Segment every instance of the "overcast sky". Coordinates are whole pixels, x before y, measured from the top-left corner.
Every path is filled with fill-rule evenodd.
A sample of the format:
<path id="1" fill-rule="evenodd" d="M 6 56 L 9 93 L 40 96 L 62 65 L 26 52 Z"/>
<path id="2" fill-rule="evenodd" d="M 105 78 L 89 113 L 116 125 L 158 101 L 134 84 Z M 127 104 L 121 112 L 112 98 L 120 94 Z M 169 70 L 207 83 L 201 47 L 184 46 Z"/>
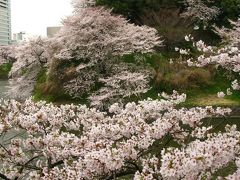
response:
<path id="1" fill-rule="evenodd" d="M 72 11 L 71 0 L 11 0 L 12 16 L 12 32 L 14 33 L 18 32 L 23 31 L 31 35 L 39 35 L 46 36 L 46 27 L 51 26 L 56 26 L 61 25 L 61 19 L 71 14 Z"/>

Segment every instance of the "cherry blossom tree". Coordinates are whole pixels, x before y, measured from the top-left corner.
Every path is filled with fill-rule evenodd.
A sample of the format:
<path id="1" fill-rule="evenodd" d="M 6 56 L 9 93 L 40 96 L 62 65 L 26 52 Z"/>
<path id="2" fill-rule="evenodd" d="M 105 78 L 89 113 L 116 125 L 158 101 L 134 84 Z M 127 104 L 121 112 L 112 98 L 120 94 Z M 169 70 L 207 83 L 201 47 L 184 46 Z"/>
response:
<path id="1" fill-rule="evenodd" d="M 67 105 L 58 106 L 41 102 L 35 103 L 30 99 L 21 104 L 13 100 L 2 102 L 0 108 L 0 130 L 1 134 L 0 147 L 1 160 L 0 177 L 7 180 L 12 179 L 114 179 L 128 175 L 135 179 L 195 179 L 207 177 L 211 178 L 217 170 L 221 170 L 231 162 L 238 161 L 240 147 L 239 143 L 240 133 L 236 130 L 236 126 L 227 126 L 225 131 L 221 133 L 214 132 L 214 126 L 206 127 L 202 125 L 204 118 L 216 116 L 224 117 L 231 111 L 228 109 L 207 107 L 203 108 L 175 108 L 179 103 L 184 102 L 186 98 L 185 94 L 180 95 L 175 92 L 170 96 L 164 93 L 158 101 L 150 99 L 134 103 L 128 103 L 124 108 L 114 103 L 107 112 L 102 112 L 96 109 L 90 109 L 85 106 Z M 238 177 L 238 171 L 229 177 Z M 10 134 L 15 131 L 15 135 Z"/>
<path id="2" fill-rule="evenodd" d="M 13 66 L 9 74 L 10 80 L 9 79 L 10 84 L 8 88 L 8 94 L 9 94 L 11 98 L 16 98 L 23 99 L 31 96 L 32 91 L 33 91 L 37 76 L 41 68 L 47 63 L 48 59 L 49 58 L 47 48 L 48 50 L 48 44 L 47 40 L 42 39 L 39 37 L 40 38 L 33 39 L 28 42 L 23 43 L 18 45 L 14 50 L 15 57 L 16 61 L 13 64 Z"/>
<path id="3" fill-rule="evenodd" d="M 215 65 L 217 68 L 220 67 L 227 70 L 233 74 L 236 79 L 232 81 L 232 83 L 231 88 L 227 88 L 226 92 L 227 93 L 221 92 L 218 93 L 218 97 L 224 97 L 226 93 L 227 94 L 228 95 L 232 95 L 232 90 L 239 90 L 240 88 L 238 81 L 239 81 L 240 69 L 240 44 L 239 38 L 240 40 L 240 33 L 239 35 L 240 29 L 240 20 L 236 21 L 238 22 L 232 22 L 234 28 L 230 29 L 222 28 L 223 29 L 217 28 L 216 27 L 216 32 L 222 37 L 224 45 L 219 48 L 206 45 L 203 41 L 193 42 L 193 46 L 195 46 L 196 47 L 198 51 L 202 53 L 199 57 L 195 58 L 191 58 L 187 60 L 187 62 L 189 66 L 193 66 L 202 67 L 210 65 Z"/>
<path id="4" fill-rule="evenodd" d="M 237 46 L 239 49 L 240 45 L 240 19 L 239 19 L 235 22 L 236 21 L 229 20 L 230 24 L 232 25 L 232 29 L 224 28 L 225 27 L 221 28 L 215 27 L 216 31 L 216 33 L 220 35 L 225 42 L 233 46 Z"/>
<path id="5" fill-rule="evenodd" d="M 15 52 L 16 45 L 13 45 L 9 46 L 1 46 L 0 49 L 0 65 L 3 64 L 8 63 L 12 63 L 16 61 Z"/>
<path id="6" fill-rule="evenodd" d="M 37 38 L 25 43 L 19 44 L 14 50 L 14 57 L 16 60 L 9 75 L 11 79 L 8 93 L 13 97 L 18 98 L 25 98 L 30 96 L 35 86 L 37 76 L 42 67 L 46 67 L 49 77 L 54 77 L 54 81 L 59 81 L 66 93 L 75 98 L 79 98 L 86 93 L 89 95 L 89 100 L 93 100 L 92 104 L 102 106 L 104 102 L 105 105 L 117 100 L 125 96 L 136 95 L 147 91 L 149 89 L 148 82 L 152 74 L 144 66 L 139 67 L 120 61 L 118 58 L 126 54 L 139 53 L 146 53 L 153 52 L 155 46 L 161 46 L 162 42 L 158 36 L 155 29 L 144 26 L 138 26 L 131 24 L 121 16 L 115 15 L 110 10 L 103 7 L 95 6 L 94 1 L 80 0 L 73 1 L 74 9 L 74 13 L 63 21 L 63 26 L 59 34 L 54 38 L 47 39 Z M 75 62 L 70 79 L 65 73 L 66 69 L 58 69 L 66 67 Z M 115 83 L 109 84 L 110 79 L 114 79 Z M 134 80 L 134 75 L 138 75 L 137 80 Z M 96 84 L 101 85 L 96 91 Z M 135 82 L 143 81 L 142 85 Z"/>
<path id="7" fill-rule="evenodd" d="M 190 18 L 194 21 L 201 22 L 205 24 L 217 17 L 217 16 L 220 12 L 220 11 L 217 7 L 208 5 L 216 1 L 214 0 L 205 0 L 207 1 L 201 0 L 185 0 L 185 4 L 187 8 L 187 10 L 183 13 L 182 14 L 183 17 L 187 17 Z"/>
<path id="8" fill-rule="evenodd" d="M 102 84 L 101 88 L 92 94 L 91 93 L 89 98 L 92 102 L 92 105 L 102 106 L 120 99 L 124 97 L 145 92 L 149 89 L 147 81 L 150 79 L 151 74 L 143 68 L 133 68 L 129 63 L 119 62 L 118 57 L 126 54 L 139 53 L 146 53 L 153 52 L 155 46 L 159 46 L 163 43 L 159 38 L 155 29 L 144 26 L 138 26 L 131 24 L 121 16 L 112 14 L 111 10 L 107 9 L 103 7 L 95 6 L 94 1 L 83 1 L 79 0 L 74 2 L 75 13 L 63 21 L 63 27 L 57 37 L 57 41 L 59 48 L 57 52 L 56 50 L 55 57 L 60 61 L 66 61 L 66 63 L 77 60 L 78 64 L 75 68 L 74 77 L 64 83 L 64 90 L 73 97 L 78 98 L 82 96 L 83 94 L 91 92 L 95 88 L 96 84 Z M 143 81 L 142 85 L 136 82 Z M 111 85 L 107 82 L 114 81 Z M 57 69 L 53 69 L 54 73 Z M 139 77 L 134 77 L 135 75 Z"/>
<path id="9" fill-rule="evenodd" d="M 39 179 L 43 180 L 56 179 L 106 179 L 131 178 L 137 180 L 144 179 L 211 179 L 217 176 L 217 172 L 227 167 L 232 163 L 236 165 L 236 169 L 220 178 L 233 179 L 239 179 L 240 133 L 235 125 L 226 125 L 224 130 L 218 133 L 217 128 L 223 124 L 227 124 L 227 117 L 232 111 L 228 108 L 198 107 L 188 108 L 180 107 L 186 99 L 186 94 L 178 94 L 175 90 L 171 96 L 163 92 L 156 100 L 150 98 L 137 102 L 130 102 L 124 105 L 120 103 L 114 103 L 104 111 L 100 108 L 90 108 L 85 105 L 75 105 L 71 104 L 61 105 L 50 104 L 42 101 L 36 103 L 31 99 L 21 102 L 13 100 L 1 100 L 0 105 L 0 178 L 5 180 L 30 179 Z M 122 17 L 113 15 L 110 10 L 95 6 L 93 0 L 76 0 L 75 5 L 75 14 L 64 21 L 64 26 L 60 33 L 55 38 L 47 40 L 39 38 L 18 46 L 15 55 L 16 61 L 10 74 L 13 79 L 20 80 L 12 88 L 12 95 L 19 93 L 24 95 L 29 94 L 33 87 L 38 73 L 42 67 L 46 67 L 51 75 L 51 70 L 57 70 L 58 63 L 75 63 L 73 77 L 63 85 L 67 92 L 73 96 L 81 96 L 82 92 L 91 91 L 96 82 L 101 84 L 100 89 L 90 95 L 91 105 L 101 107 L 106 100 L 115 101 L 119 96 L 122 98 L 147 91 L 150 76 L 147 70 L 139 68 L 138 70 L 128 63 L 122 62 L 116 57 L 131 53 L 145 53 L 153 51 L 154 46 L 161 44 L 155 30 L 147 27 L 141 27 L 130 24 Z M 235 36 L 229 45 L 222 48 L 207 46 L 202 40 L 193 44 L 202 54 L 195 62 L 192 58 L 188 60 L 189 65 L 202 66 L 209 64 L 217 64 L 229 70 L 239 73 L 239 50 L 235 42 Z M 178 48 L 177 50 L 183 55 L 188 55 L 191 50 Z M 216 125 L 210 122 L 212 117 L 218 117 L 219 121 Z M 240 89 L 237 80 L 233 82 L 234 89 Z M 24 91 L 23 85 L 30 86 L 29 91 Z M 192 40 L 191 36 L 185 36 L 186 41 Z M 235 29 L 228 31 L 236 34 Z M 223 92 L 218 96 L 224 96 Z"/>
<path id="10" fill-rule="evenodd" d="M 62 39 L 64 48 L 59 52 L 59 58 L 66 59 L 72 58 L 79 59 L 92 60 L 92 63 L 110 58 L 109 56 L 115 56 L 133 53 L 139 53 L 137 52 L 145 53 L 153 51 L 153 47 L 161 45 L 159 38 L 155 29 L 144 26 L 137 26 L 133 24 L 130 24 L 127 20 L 122 17 L 117 15 L 113 15 L 110 10 L 103 7 L 95 6 L 88 6 L 81 1 L 75 1 L 75 11 L 74 15 L 69 17 L 63 21 L 63 27 L 58 37 Z"/>

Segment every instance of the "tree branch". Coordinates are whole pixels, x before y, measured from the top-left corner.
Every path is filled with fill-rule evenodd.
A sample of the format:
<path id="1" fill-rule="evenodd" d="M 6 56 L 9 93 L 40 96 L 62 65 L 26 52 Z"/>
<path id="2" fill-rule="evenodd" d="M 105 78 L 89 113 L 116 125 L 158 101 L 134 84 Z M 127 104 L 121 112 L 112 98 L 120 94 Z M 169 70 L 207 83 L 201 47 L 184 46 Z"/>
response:
<path id="1" fill-rule="evenodd" d="M 6 176 L 5 175 L 0 173 L 0 178 L 2 178 L 4 180 L 12 180 L 10 179 Z"/>

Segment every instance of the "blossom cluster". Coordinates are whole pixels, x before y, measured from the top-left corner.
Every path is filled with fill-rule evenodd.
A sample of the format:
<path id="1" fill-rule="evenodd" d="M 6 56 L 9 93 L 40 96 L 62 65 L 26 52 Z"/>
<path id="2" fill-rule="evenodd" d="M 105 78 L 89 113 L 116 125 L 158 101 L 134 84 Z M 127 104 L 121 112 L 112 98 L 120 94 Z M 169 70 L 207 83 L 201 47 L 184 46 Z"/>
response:
<path id="1" fill-rule="evenodd" d="M 239 42 L 240 36 L 239 34 L 240 30 L 240 20 L 236 21 L 238 22 L 232 22 L 233 26 L 234 26 L 233 29 L 228 29 L 224 28 L 222 29 L 216 28 L 216 32 L 221 36 L 224 41 L 225 45 L 219 48 L 206 45 L 202 40 L 195 42 L 193 41 L 193 45 L 200 53 L 201 51 L 201 55 L 196 58 L 191 58 L 187 60 L 187 62 L 188 66 L 205 67 L 205 66 L 214 65 L 218 68 L 219 67 L 220 67 L 234 73 L 235 74 L 234 78 L 236 78 L 236 79 L 232 81 L 232 83 L 231 88 L 227 88 L 226 92 L 227 93 L 221 92 L 218 93 L 218 97 L 224 97 L 226 93 L 227 94 L 228 95 L 232 95 L 232 90 L 240 90 L 238 80 L 240 72 L 240 45 L 239 47 L 240 40 Z M 189 36 L 186 36 L 185 40 L 189 40 Z M 193 40 L 192 38 L 190 39 Z"/>
<path id="2" fill-rule="evenodd" d="M 113 14 L 110 10 L 100 6 L 95 6 L 93 1 L 83 1 L 74 1 L 75 13 L 63 21 L 63 28 L 56 38 L 61 39 L 61 50 L 55 55 L 58 59 L 69 60 L 79 60 L 80 64 L 76 68 L 75 77 L 64 84 L 64 90 L 74 98 L 78 98 L 95 88 L 96 84 L 101 84 L 100 88 L 97 91 L 90 94 L 89 99 L 92 105 L 100 107 L 116 101 L 127 96 L 140 94 L 145 92 L 149 89 L 148 84 L 151 75 L 148 71 L 141 68 L 135 68 L 129 65 L 129 63 L 119 62 L 114 57 L 122 56 L 126 54 L 137 53 L 146 53 L 153 52 L 155 46 L 160 46 L 162 43 L 155 29 L 145 26 L 139 26 L 129 23 L 126 19 L 121 16 Z"/>
<path id="3" fill-rule="evenodd" d="M 182 15 L 184 17 L 188 17 L 192 19 L 194 20 L 192 21 L 198 21 L 202 22 L 206 24 L 207 23 L 213 19 L 217 17 L 217 16 L 220 12 L 220 9 L 214 6 L 210 6 L 208 5 L 215 1 L 216 0 L 205 0 L 207 1 L 201 0 L 185 0 L 185 3 L 187 7 L 186 13 L 185 11 Z"/>
<path id="4" fill-rule="evenodd" d="M 195 135 L 202 124 L 204 118 L 215 116 L 225 116 L 231 110 L 219 108 L 215 109 L 211 107 L 201 108 L 175 108 L 179 103 L 184 102 L 186 98 L 185 94 L 180 95 L 175 92 L 170 96 L 163 93 L 163 98 L 156 100 L 149 99 L 135 103 L 131 102 L 122 107 L 118 104 L 112 105 L 107 112 L 103 112 L 96 109 L 91 109 L 83 105 L 62 105 L 58 106 L 41 102 L 36 103 L 29 99 L 22 103 L 12 100 L 2 101 L 0 108 L 0 155 L 0 176 L 4 179 L 43 179 L 109 179 L 128 175 L 137 177 L 148 177 L 148 179 L 154 179 L 153 177 L 168 179 L 172 177 L 195 177 L 198 175 L 197 170 L 203 172 L 209 172 L 210 167 L 213 171 L 220 169 L 235 158 L 238 154 L 239 145 L 238 140 L 239 132 L 232 128 L 224 134 L 211 134 L 209 128 L 202 128 L 202 132 L 208 134 L 206 140 L 202 136 L 196 139 Z M 181 148 L 175 148 L 165 142 L 167 137 L 171 137 L 171 141 L 175 141 Z M 194 169 L 195 165 L 198 169 Z"/>
<path id="5" fill-rule="evenodd" d="M 171 148 L 162 150 L 161 154 L 162 158 L 161 161 L 155 157 L 151 158 L 148 162 L 144 162 L 143 173 L 135 173 L 135 179 L 139 179 L 149 177 L 151 177 L 147 179 L 152 179 L 157 176 L 161 175 L 164 179 L 199 179 L 204 178 L 211 179 L 215 172 L 220 169 L 226 166 L 231 162 L 235 160 L 238 155 L 240 151 L 239 142 L 240 133 L 236 130 L 236 126 L 231 126 L 233 127 L 228 127 L 227 133 L 211 134 L 209 132 L 207 139 L 203 141 L 197 139 L 182 148 Z M 234 177 L 237 179 L 239 178 L 238 171 L 236 173 L 228 177 L 229 179 Z M 159 169 L 159 164 L 161 165 Z"/>
<path id="6" fill-rule="evenodd" d="M 0 49 L 0 65 L 7 63 L 14 63 L 12 62 L 16 61 L 15 56 L 15 50 L 16 46 L 12 45 L 10 46 L 2 46 Z"/>

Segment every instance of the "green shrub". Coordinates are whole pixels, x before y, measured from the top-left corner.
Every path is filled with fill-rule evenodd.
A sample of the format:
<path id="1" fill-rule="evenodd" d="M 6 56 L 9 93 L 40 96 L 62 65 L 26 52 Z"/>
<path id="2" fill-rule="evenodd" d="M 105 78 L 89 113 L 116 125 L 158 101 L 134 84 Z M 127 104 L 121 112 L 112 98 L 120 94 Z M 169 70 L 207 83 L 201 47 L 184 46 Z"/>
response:
<path id="1" fill-rule="evenodd" d="M 57 76 L 57 75 L 59 72 L 56 74 L 52 72 L 51 74 L 46 71 L 48 70 L 44 68 L 40 70 L 40 71 L 38 74 L 36 84 L 33 92 L 33 96 L 34 100 L 38 101 L 40 100 L 44 100 L 48 102 L 61 103 L 86 103 L 85 97 L 84 97 L 81 99 L 74 99 L 65 93 L 62 86 L 63 86 L 64 81 Z M 65 65 L 65 66 L 67 70 L 72 69 L 69 67 L 69 63 L 68 65 Z M 61 63 L 57 65 L 60 65 L 63 69 L 63 63 Z M 64 74 L 68 73 L 70 72 L 61 72 Z M 50 77 L 48 76 L 51 75 Z"/>
<path id="2" fill-rule="evenodd" d="M 13 64 L 7 63 L 0 66 L 0 79 L 7 79 L 8 77 L 8 75 L 11 69 L 12 65 Z"/>
<path id="3" fill-rule="evenodd" d="M 236 19 L 239 16 L 240 12 L 240 0 L 221 0 L 220 4 L 218 1 L 218 6 L 220 7 L 223 12 L 225 16 L 225 20 L 227 18 L 232 18 Z"/>
<path id="4" fill-rule="evenodd" d="M 170 84 L 171 84 L 178 89 L 182 89 L 195 88 L 205 87 L 209 85 L 210 84 L 211 76 L 210 72 L 208 70 L 202 69 L 198 68 L 200 69 L 191 69 L 183 70 L 178 73 L 173 75 L 170 79 Z"/>
<path id="5" fill-rule="evenodd" d="M 170 0 L 172 1 L 166 0 L 113 0 L 97 0 L 97 4 L 100 5 L 104 5 L 108 7 L 113 8 L 114 12 L 125 15 L 131 19 L 137 19 L 140 14 L 145 10 L 147 9 L 156 11 L 164 7 L 166 8 L 171 7 L 179 5 L 179 1 L 177 0 Z"/>
<path id="6" fill-rule="evenodd" d="M 205 69 L 199 68 L 195 68 L 193 69 L 189 68 L 187 69 L 183 69 L 178 72 L 172 72 L 164 73 L 160 71 L 155 75 L 155 80 L 154 82 L 155 86 L 159 88 L 159 89 L 168 90 L 173 90 L 173 89 L 177 90 L 182 91 L 182 92 L 191 88 L 201 88 L 209 86 L 211 83 L 211 76 L 212 78 L 210 71 Z"/>

